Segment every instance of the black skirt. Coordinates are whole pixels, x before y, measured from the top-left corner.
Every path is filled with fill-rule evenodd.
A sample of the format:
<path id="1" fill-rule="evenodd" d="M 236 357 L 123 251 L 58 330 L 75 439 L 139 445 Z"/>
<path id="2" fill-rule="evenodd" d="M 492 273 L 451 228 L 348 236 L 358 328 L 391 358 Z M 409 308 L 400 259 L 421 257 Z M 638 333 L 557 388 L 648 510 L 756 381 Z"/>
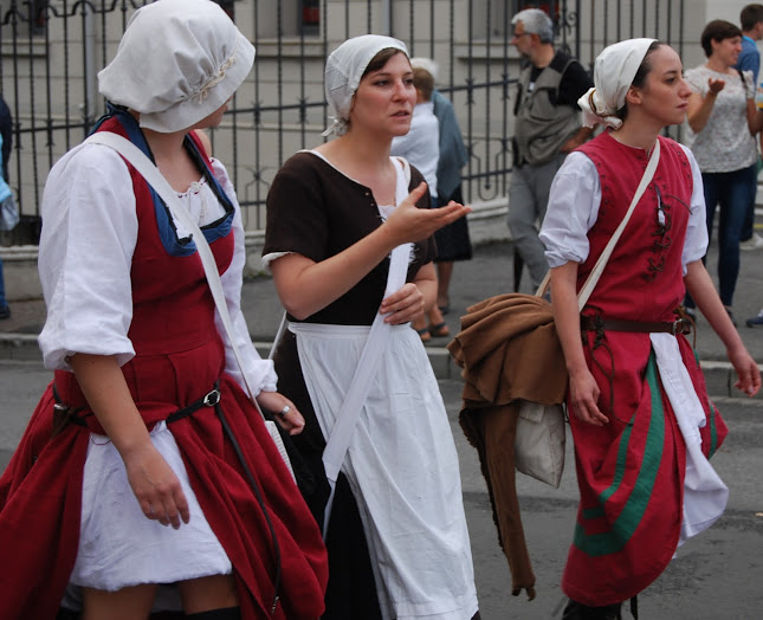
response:
<path id="1" fill-rule="evenodd" d="M 435 232 L 436 252 L 435 262 L 450 262 L 472 259 L 472 248 L 469 235 L 468 225 L 466 217 L 463 217 Z M 462 190 L 460 184 L 450 197 L 439 197 L 438 206 L 447 205 L 449 201 L 453 200 L 459 203 L 463 203 Z"/>

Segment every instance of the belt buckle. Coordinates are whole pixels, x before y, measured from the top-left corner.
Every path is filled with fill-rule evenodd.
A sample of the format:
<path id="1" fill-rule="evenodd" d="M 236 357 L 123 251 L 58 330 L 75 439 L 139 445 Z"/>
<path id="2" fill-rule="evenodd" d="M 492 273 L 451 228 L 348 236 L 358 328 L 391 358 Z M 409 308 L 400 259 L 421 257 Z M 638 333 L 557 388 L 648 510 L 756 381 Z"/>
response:
<path id="1" fill-rule="evenodd" d="M 219 389 L 215 388 L 205 395 L 202 400 L 203 405 L 208 407 L 212 407 L 216 405 L 220 402 L 221 396 Z"/>
<path id="2" fill-rule="evenodd" d="M 683 334 L 685 329 L 686 324 L 686 320 L 682 318 L 678 318 L 672 323 L 671 334 L 675 336 L 679 334 Z"/>

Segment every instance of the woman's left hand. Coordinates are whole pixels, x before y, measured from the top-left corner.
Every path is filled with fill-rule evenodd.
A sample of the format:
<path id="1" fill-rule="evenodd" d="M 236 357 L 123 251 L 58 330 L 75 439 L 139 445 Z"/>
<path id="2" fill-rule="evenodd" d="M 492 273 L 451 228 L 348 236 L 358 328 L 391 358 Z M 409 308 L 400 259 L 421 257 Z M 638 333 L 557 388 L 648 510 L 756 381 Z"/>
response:
<path id="1" fill-rule="evenodd" d="M 295 435 L 301 433 L 305 426 L 305 422 L 303 417 L 292 401 L 281 394 L 277 392 L 271 392 L 261 391 L 256 399 L 261 408 L 268 411 L 273 414 L 276 420 L 281 427 L 288 431 L 290 435 Z"/>
<path id="2" fill-rule="evenodd" d="M 409 282 L 400 289 L 383 300 L 380 309 L 381 314 L 386 315 L 384 321 L 386 323 L 396 325 L 405 323 L 410 321 L 424 311 L 424 295 L 415 283 Z"/>
<path id="3" fill-rule="evenodd" d="M 749 396 L 754 396 L 759 390 L 761 386 L 761 377 L 759 369 L 756 363 L 745 348 L 743 347 L 738 351 L 728 351 L 728 356 L 738 376 L 735 387 Z"/>

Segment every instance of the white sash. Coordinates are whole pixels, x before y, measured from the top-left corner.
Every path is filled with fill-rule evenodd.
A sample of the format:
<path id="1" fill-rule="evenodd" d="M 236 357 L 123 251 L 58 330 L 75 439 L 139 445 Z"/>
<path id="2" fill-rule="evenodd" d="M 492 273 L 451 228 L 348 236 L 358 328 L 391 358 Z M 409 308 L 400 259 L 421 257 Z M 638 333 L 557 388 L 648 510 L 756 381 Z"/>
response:
<path id="1" fill-rule="evenodd" d="M 336 481 L 352 438 L 353 431 L 362 407 L 366 399 L 380 361 L 385 350 L 391 325 L 384 323 L 384 316 L 378 312 L 372 324 L 358 364 L 333 427 L 328 435 L 322 458 L 326 474 L 331 490 L 324 514 L 323 535 L 326 538 L 336 485 Z M 393 249 L 390 259 L 390 264 L 384 296 L 386 297 L 401 288 L 405 283 L 412 243 L 405 243 Z M 408 187 L 410 176 L 410 169 L 406 160 L 399 158 L 391 158 L 403 173 L 397 175 L 396 194 L 396 205 L 400 205 L 409 195 Z M 310 151 L 315 155 L 325 159 L 319 152 Z"/>
<path id="2" fill-rule="evenodd" d="M 273 421 L 265 418 L 255 397 L 256 392 L 249 383 L 249 379 L 238 348 L 220 277 L 214 257 L 203 233 L 196 222 L 184 207 L 174 191 L 153 162 L 133 143 L 120 135 L 107 131 L 93 133 L 84 142 L 104 145 L 111 148 L 124 157 L 143 177 L 163 200 L 175 219 L 187 230 L 191 233 L 204 269 L 205 275 L 219 315 L 241 374 L 249 398 L 261 416 L 274 443 L 293 477 L 294 473 L 282 439 Z"/>
<path id="3" fill-rule="evenodd" d="M 662 383 L 672 407 L 686 447 L 686 464 L 685 468 L 683 514 L 679 545 L 708 528 L 723 514 L 728 500 L 729 490 L 702 451 L 700 428 L 706 424 L 705 412 L 682 358 L 676 337 L 666 333 L 651 333 L 650 337 Z"/>

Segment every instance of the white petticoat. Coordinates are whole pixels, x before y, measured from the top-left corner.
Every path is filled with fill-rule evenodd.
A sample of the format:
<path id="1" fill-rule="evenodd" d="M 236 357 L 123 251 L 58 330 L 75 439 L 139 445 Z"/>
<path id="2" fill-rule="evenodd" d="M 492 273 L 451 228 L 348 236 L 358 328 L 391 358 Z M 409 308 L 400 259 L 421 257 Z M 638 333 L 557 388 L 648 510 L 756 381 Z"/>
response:
<path id="1" fill-rule="evenodd" d="M 356 424 L 342 470 L 348 478 L 363 521 L 384 618 L 442 620 L 466 620 L 478 611 L 471 552 L 463 505 L 457 454 L 440 391 L 420 339 L 409 325 L 392 326 L 373 384 Z M 289 325 L 296 334 L 300 362 L 310 397 L 325 437 L 332 428 L 369 333 L 369 327 L 304 324 Z"/>
<path id="2" fill-rule="evenodd" d="M 677 422 L 686 446 L 686 466 L 684 484 L 684 498 L 681 530 L 678 546 L 682 545 L 687 539 L 700 533 L 711 526 L 724 512 L 728 499 L 729 491 L 702 451 L 700 430 L 706 423 L 705 412 L 681 357 L 676 337 L 665 333 L 651 333 L 650 337 L 656 358 L 661 380 L 676 417 Z"/>
<path id="3" fill-rule="evenodd" d="M 229 574 L 232 570 L 231 563 L 208 523 L 191 488 L 183 461 L 172 433 L 163 421 L 156 424 L 150 434 L 152 442 L 178 477 L 190 509 L 190 521 L 177 530 L 145 517 L 129 485 L 124 464 L 114 445 L 106 436 L 91 433 L 83 477 L 82 513 L 78 553 L 70 579 L 71 584 L 111 591 L 143 583 L 169 583 L 216 574 Z"/>

